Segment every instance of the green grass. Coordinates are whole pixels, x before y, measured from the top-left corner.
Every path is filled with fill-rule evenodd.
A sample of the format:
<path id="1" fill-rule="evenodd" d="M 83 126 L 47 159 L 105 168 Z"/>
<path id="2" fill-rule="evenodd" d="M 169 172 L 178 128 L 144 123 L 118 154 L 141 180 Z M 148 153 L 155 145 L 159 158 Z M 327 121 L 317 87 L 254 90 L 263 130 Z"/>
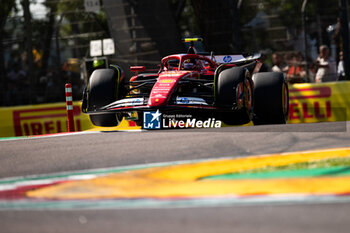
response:
<path id="1" fill-rule="evenodd" d="M 237 174 L 242 173 L 248 173 L 267 172 L 285 170 L 293 170 L 308 169 L 321 168 L 325 168 L 339 166 L 350 166 L 350 158 L 334 158 L 336 159 L 331 159 L 318 161 L 308 162 L 298 163 L 284 166 L 272 167 L 268 167 L 257 169 L 245 171 L 237 173 Z"/>
<path id="2" fill-rule="evenodd" d="M 349 174 L 348 170 L 350 169 L 350 158 L 336 158 L 334 159 L 330 159 L 318 161 L 306 162 L 293 164 L 285 166 L 271 167 L 260 168 L 258 169 L 247 170 L 240 172 L 230 173 L 200 178 L 203 179 L 233 179 L 256 178 L 276 178 L 280 176 L 283 177 L 298 177 L 307 176 L 305 177 L 314 176 L 318 176 L 326 174 L 332 171 L 341 171 L 336 174 L 341 175 L 343 170 L 345 175 Z"/>

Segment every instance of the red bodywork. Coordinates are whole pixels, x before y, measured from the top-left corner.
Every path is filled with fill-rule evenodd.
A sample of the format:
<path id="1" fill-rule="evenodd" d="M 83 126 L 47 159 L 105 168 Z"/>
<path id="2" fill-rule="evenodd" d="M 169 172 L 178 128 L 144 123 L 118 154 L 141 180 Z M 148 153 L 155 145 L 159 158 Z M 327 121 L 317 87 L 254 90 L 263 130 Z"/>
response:
<path id="1" fill-rule="evenodd" d="M 214 80 L 214 71 L 219 65 L 207 57 L 196 54 L 178 54 L 176 55 L 171 55 L 163 58 L 161 62 L 162 66 L 157 75 L 147 74 L 143 74 L 143 77 L 150 77 L 155 76 L 157 80 L 152 89 L 148 99 L 147 105 L 137 106 L 110 107 L 109 110 L 117 110 L 141 108 L 153 108 L 169 106 L 169 102 L 180 80 L 185 79 L 200 79 L 204 77 Z M 135 66 L 130 69 L 137 74 L 141 71 L 145 71 L 145 67 L 139 66 Z M 187 69 L 183 66 L 188 61 L 197 61 L 191 69 Z M 196 106 L 190 105 L 195 108 L 216 109 L 212 106 L 206 106 L 200 105 Z M 131 77 L 130 82 L 137 82 L 140 77 L 138 75 Z M 190 106 L 182 105 L 182 107 L 188 107 Z M 170 63 L 175 63 L 175 66 Z"/>

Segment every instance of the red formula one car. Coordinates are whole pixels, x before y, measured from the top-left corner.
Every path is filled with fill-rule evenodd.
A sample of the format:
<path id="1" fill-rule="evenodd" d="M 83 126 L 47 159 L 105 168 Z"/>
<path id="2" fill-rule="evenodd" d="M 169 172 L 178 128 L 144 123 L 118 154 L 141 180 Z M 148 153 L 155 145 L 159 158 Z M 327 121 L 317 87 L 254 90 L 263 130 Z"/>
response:
<path id="1" fill-rule="evenodd" d="M 159 72 L 153 73 L 147 72 L 145 66 L 134 66 L 129 68 L 137 74 L 129 79 L 125 78 L 122 69 L 117 66 L 112 65 L 110 69 L 98 69 L 93 72 L 83 95 L 82 111 L 88 114 L 93 124 L 97 126 L 117 126 L 124 117 L 140 122 L 145 121 L 145 112 L 156 111 L 157 115 L 153 114 L 153 118 L 165 114 L 176 116 L 189 115 L 197 119 L 215 118 L 229 125 L 240 125 L 252 121 L 256 124 L 285 124 L 287 120 L 289 103 L 288 86 L 282 73 L 266 72 L 258 72 L 262 64 L 258 61 L 259 55 L 248 56 L 238 55 L 224 55 L 218 56 L 196 53 L 192 42 L 201 39 L 191 38 L 184 41 L 191 43 L 188 53 L 172 55 L 162 58 Z"/>

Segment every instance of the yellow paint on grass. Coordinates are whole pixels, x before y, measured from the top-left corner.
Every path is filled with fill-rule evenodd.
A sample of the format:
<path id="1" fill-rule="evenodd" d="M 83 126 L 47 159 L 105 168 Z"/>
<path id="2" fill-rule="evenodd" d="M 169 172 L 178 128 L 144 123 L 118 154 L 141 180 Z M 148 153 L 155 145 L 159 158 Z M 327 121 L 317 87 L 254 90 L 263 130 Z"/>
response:
<path id="1" fill-rule="evenodd" d="M 43 198 L 73 199 L 110 198 L 162 198 L 185 197 L 196 197 L 238 195 L 275 194 L 287 194 L 291 193 L 308 194 L 327 194 L 334 193 L 338 194 L 350 192 L 350 177 L 335 177 L 297 178 L 253 180 L 202 180 L 199 178 L 210 176 L 256 169 L 271 166 L 281 166 L 304 162 L 320 161 L 326 159 L 350 157 L 350 148 L 341 148 L 338 149 L 277 154 L 251 157 L 246 158 L 226 159 L 208 161 L 157 168 L 151 168 L 114 174 L 88 180 L 69 182 L 28 192 L 28 197 Z"/>

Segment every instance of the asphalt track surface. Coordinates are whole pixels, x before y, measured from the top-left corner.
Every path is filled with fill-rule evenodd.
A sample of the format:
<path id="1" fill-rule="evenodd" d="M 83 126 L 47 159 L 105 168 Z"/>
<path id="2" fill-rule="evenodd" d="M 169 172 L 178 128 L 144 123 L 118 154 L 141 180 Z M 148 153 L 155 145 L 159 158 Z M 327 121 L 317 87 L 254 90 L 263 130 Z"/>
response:
<path id="1" fill-rule="evenodd" d="M 232 127 L 219 129 L 201 130 L 178 130 L 135 132 L 110 132 L 19 140 L 0 141 L 0 178 L 69 171 L 171 161 L 256 155 L 272 153 L 343 147 L 348 147 L 350 143 L 350 122 L 326 123 L 244 127 Z M 350 222 L 350 202 L 344 203 L 304 204 L 270 204 L 262 203 L 257 205 L 186 208 L 141 209 L 49 210 L 0 210 L 0 232 L 161 232 L 308 232 L 349 232 Z"/>

